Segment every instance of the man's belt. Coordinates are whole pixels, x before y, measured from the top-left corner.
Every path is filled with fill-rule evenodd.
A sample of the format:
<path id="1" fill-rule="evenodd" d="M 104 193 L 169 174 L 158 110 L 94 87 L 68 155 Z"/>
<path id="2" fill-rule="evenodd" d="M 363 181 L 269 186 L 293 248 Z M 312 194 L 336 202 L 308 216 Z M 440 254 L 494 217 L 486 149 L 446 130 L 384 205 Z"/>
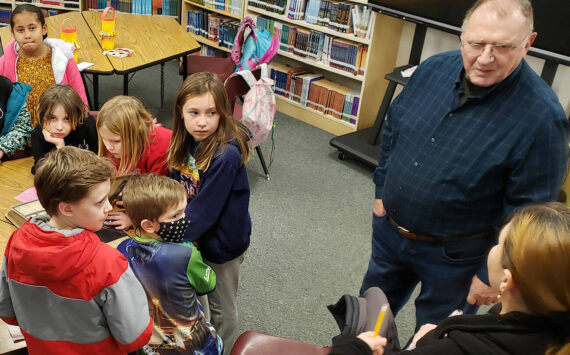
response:
<path id="1" fill-rule="evenodd" d="M 391 223 L 398 231 L 401 235 L 409 239 L 413 240 L 426 242 L 431 243 L 443 243 L 455 241 L 475 238 L 487 236 L 491 235 L 492 232 L 485 232 L 472 235 L 463 236 L 447 237 L 440 237 L 424 235 L 414 233 L 403 227 L 396 222 L 393 218 L 389 217 Z"/>

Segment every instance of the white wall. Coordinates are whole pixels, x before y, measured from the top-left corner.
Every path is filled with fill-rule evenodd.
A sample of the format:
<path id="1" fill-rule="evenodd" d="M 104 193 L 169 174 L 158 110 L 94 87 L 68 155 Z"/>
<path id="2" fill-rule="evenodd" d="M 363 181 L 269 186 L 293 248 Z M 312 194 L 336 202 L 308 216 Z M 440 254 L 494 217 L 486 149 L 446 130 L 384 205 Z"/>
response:
<path id="1" fill-rule="evenodd" d="M 460 48 L 459 37 L 445 32 L 429 28 L 427 32 L 421 59 L 422 61 L 432 55 L 437 53 Z M 557 95 L 567 115 L 570 114 L 570 67 L 559 65 L 555 78 L 551 87 Z M 415 25 L 409 22 L 405 22 L 402 32 L 399 50 L 396 65 L 398 66 L 407 64 L 411 48 Z M 544 60 L 527 55 L 526 59 L 530 66 L 540 75 L 544 64 Z"/>

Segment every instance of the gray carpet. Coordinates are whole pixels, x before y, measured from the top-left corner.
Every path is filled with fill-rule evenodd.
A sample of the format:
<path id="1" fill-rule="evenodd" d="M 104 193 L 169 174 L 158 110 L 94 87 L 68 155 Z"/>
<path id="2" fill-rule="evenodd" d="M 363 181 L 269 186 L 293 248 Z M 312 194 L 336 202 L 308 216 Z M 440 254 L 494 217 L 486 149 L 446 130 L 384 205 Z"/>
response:
<path id="1" fill-rule="evenodd" d="M 338 327 L 325 306 L 335 303 L 345 293 L 357 295 L 369 259 L 373 197 L 372 169 L 350 159 L 338 161 L 336 151 L 328 144 L 333 135 L 282 114 L 277 114 L 276 121 L 274 159 L 270 169 L 271 181 L 265 180 L 257 155 L 253 154 L 247 168 L 251 187 L 250 211 L 253 224 L 251 244 L 242 267 L 238 300 L 240 323 L 240 333 L 247 330 L 261 331 L 318 345 L 329 345 L 333 336 L 338 334 Z M 160 112 L 160 71 L 158 66 L 138 72 L 131 80 L 129 94 L 139 97 L 147 108 L 167 127 L 171 127 L 173 101 L 181 82 L 176 62 L 168 62 L 165 69 L 166 96 L 165 111 Z M 122 76 L 100 77 L 100 103 L 122 92 Z M 412 333 L 415 320 L 413 306 L 409 304 L 400 313 L 397 318 L 401 341 L 405 342 Z M 269 164 L 271 143 L 267 142 L 261 147 Z"/>

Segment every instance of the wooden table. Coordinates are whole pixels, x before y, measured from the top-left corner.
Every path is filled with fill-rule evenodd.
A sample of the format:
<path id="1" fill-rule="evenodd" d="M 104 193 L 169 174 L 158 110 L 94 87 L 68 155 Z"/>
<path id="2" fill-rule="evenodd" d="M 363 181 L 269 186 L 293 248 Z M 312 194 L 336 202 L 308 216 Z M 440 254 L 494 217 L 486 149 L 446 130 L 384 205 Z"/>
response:
<path id="1" fill-rule="evenodd" d="M 106 56 L 102 56 L 102 51 L 100 45 L 81 13 L 77 12 L 67 12 L 69 13 L 46 17 L 46 24 L 48 28 L 48 38 L 60 38 L 61 24 L 66 17 L 71 19 L 66 25 L 66 29 L 75 24 L 77 29 L 78 41 L 81 46 L 78 52 L 78 62 L 89 62 L 94 64 L 94 65 L 82 71 L 82 76 L 85 85 L 85 74 L 89 74 L 93 75 L 93 102 L 89 102 L 90 107 L 97 109 L 98 105 L 98 75 L 112 75 L 114 72 L 114 68 Z M 14 38 L 13 37 L 10 26 L 0 28 L 0 36 L 2 47 Z"/>
<path id="2" fill-rule="evenodd" d="M 164 63 L 173 59 L 182 58 L 183 64 L 183 77 L 186 78 L 187 56 L 199 50 L 200 46 L 188 32 L 176 21 L 172 17 L 156 15 L 141 15 L 121 13 L 116 13 L 116 36 L 114 44 L 115 48 L 128 48 L 134 50 L 133 56 L 123 58 L 118 58 L 111 56 L 107 56 L 113 67 L 116 74 L 123 75 L 123 95 L 128 95 L 129 74 L 134 73 L 139 70 L 159 64 L 161 65 L 161 109 L 163 109 L 164 95 Z M 101 41 L 99 34 L 101 27 L 101 12 L 83 11 L 82 15 L 96 37 L 97 41 Z"/>
<path id="3" fill-rule="evenodd" d="M 120 13 L 116 13 L 116 29 L 115 48 L 128 48 L 134 50 L 133 56 L 125 58 L 118 58 L 108 55 L 104 57 L 100 43 L 101 19 L 102 13 L 94 11 L 85 11 L 81 12 L 71 12 L 54 16 L 46 17 L 46 23 L 48 27 L 48 37 L 59 38 L 62 21 L 69 16 L 77 27 L 78 40 L 81 46 L 78 52 L 78 61 L 94 63 L 93 66 L 82 71 L 82 75 L 85 84 L 85 74 L 93 74 L 93 102 L 89 102 L 90 107 L 95 110 L 99 110 L 99 93 L 98 76 L 115 74 L 123 75 L 123 94 L 128 95 L 129 74 L 159 64 L 161 65 L 161 110 L 164 103 L 164 64 L 173 59 L 182 58 L 183 66 L 183 79 L 187 74 L 187 56 L 199 50 L 200 46 L 182 26 L 171 17 L 158 15 L 141 15 Z M 0 28 L 0 39 L 4 45 L 13 38 L 10 27 Z"/>

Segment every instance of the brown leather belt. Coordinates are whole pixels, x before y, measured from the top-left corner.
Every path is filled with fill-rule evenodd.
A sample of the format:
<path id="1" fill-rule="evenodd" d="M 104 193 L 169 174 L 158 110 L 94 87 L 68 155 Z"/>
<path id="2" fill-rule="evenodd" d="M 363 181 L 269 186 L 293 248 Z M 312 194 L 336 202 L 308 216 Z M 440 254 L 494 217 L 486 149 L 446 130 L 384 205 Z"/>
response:
<path id="1" fill-rule="evenodd" d="M 485 232 L 472 235 L 465 236 L 449 237 L 439 237 L 424 235 L 417 234 L 412 232 L 398 224 L 395 220 L 389 217 L 391 223 L 398 231 L 401 235 L 409 239 L 418 241 L 422 241 L 430 243 L 443 243 L 474 238 L 488 236 L 490 236 L 492 232 Z"/>

